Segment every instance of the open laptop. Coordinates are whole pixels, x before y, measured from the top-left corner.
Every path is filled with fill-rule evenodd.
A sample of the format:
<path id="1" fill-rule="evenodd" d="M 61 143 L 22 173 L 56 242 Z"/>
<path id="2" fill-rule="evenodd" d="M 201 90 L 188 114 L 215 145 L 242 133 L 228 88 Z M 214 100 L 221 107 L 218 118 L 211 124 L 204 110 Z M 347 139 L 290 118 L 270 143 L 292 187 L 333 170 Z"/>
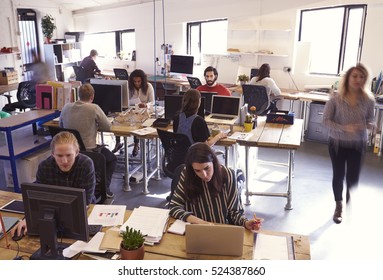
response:
<path id="1" fill-rule="evenodd" d="M 208 123 L 213 123 L 229 125 L 233 125 L 238 122 L 241 102 L 241 97 L 214 95 L 212 99 L 211 114 L 206 117 L 205 120 Z"/>
<path id="2" fill-rule="evenodd" d="M 195 224 L 185 224 L 185 231 L 186 253 L 193 254 L 204 254 L 219 255 L 238 256 L 242 256 L 243 251 L 244 233 L 244 227 L 229 225 L 217 225 Z"/>

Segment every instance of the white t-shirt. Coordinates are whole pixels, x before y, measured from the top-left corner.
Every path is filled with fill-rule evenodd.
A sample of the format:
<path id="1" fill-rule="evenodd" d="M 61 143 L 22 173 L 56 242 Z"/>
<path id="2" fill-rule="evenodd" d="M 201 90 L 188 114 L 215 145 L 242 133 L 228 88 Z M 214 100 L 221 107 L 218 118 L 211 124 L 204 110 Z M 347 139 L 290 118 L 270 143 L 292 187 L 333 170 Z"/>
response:
<path id="1" fill-rule="evenodd" d="M 271 97 L 276 97 L 281 95 L 281 91 L 272 78 L 266 77 L 259 81 L 256 81 L 258 77 L 253 77 L 250 82 L 250 84 L 257 85 L 261 85 L 269 88 L 268 94 L 269 96 L 272 95 Z"/>

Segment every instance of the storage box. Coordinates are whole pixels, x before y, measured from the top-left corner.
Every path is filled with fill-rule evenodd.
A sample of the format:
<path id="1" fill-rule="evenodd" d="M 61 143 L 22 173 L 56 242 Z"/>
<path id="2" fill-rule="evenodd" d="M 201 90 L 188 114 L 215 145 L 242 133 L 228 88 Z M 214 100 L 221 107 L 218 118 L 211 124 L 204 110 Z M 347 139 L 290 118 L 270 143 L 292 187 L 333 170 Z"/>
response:
<path id="1" fill-rule="evenodd" d="M 294 123 L 294 112 L 284 111 L 275 111 L 268 114 L 267 115 L 266 122 L 269 123 L 292 124 Z"/>
<path id="2" fill-rule="evenodd" d="M 0 85 L 6 85 L 18 83 L 18 75 L 17 71 L 12 71 L 2 70 L 4 71 L 0 71 Z"/>
<path id="3" fill-rule="evenodd" d="M 47 147 L 29 155 L 23 158 L 16 160 L 16 165 L 18 177 L 19 184 L 26 182 L 31 183 L 36 180 L 36 173 L 40 162 L 47 158 L 51 155 L 51 151 L 49 147 Z M 13 188 L 14 186 L 11 168 L 10 165 L 10 161 L 4 159 L 3 163 L 4 167 L 5 183 L 8 187 Z"/>

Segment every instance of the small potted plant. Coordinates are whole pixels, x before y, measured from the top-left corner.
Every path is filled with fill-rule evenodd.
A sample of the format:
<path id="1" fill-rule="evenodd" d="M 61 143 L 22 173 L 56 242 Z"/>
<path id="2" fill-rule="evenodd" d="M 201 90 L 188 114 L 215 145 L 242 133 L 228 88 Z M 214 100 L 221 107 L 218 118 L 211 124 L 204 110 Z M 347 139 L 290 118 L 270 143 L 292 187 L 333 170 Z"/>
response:
<path id="1" fill-rule="evenodd" d="M 42 33 L 46 39 L 46 43 L 50 43 L 50 41 L 53 35 L 53 32 L 56 28 L 56 26 L 54 22 L 54 18 L 51 15 L 47 14 L 49 15 L 45 15 L 41 20 Z"/>
<path id="2" fill-rule="evenodd" d="M 122 235 L 122 239 L 120 249 L 120 258 L 123 260 L 142 260 L 144 257 L 145 250 L 144 249 L 145 235 L 142 234 L 140 230 L 137 230 L 133 228 L 129 228 L 127 225 L 126 230 Z"/>
<path id="3" fill-rule="evenodd" d="M 253 128 L 253 119 L 252 115 L 248 113 L 245 117 L 244 126 L 245 133 L 246 132 L 250 132 Z"/>
<path id="4" fill-rule="evenodd" d="M 242 86 L 242 84 L 246 84 L 249 80 L 249 76 L 246 75 L 246 74 L 242 74 L 238 76 L 238 80 Z"/>

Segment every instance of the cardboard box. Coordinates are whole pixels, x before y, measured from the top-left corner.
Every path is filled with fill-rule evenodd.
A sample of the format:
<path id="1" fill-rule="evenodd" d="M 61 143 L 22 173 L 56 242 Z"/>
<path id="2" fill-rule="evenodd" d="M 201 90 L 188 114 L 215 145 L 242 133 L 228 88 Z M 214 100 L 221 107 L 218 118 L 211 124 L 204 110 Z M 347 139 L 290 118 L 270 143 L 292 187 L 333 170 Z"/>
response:
<path id="1" fill-rule="evenodd" d="M 6 85 L 18 83 L 18 72 L 16 71 L 12 71 L 2 70 L 4 71 L 0 71 L 0 85 Z"/>
<path id="2" fill-rule="evenodd" d="M 275 111 L 268 114 L 267 115 L 266 122 L 269 123 L 292 124 L 294 123 L 294 112 L 284 111 L 278 110 L 280 111 Z"/>
<path id="3" fill-rule="evenodd" d="M 23 158 L 16 160 L 16 164 L 19 184 L 26 182 L 31 183 L 36 180 L 36 174 L 39 163 L 50 156 L 51 152 L 49 147 L 47 147 L 29 155 Z M 3 161 L 5 179 L 5 183 L 7 187 L 13 188 L 14 186 L 10 163 L 7 159 Z"/>

